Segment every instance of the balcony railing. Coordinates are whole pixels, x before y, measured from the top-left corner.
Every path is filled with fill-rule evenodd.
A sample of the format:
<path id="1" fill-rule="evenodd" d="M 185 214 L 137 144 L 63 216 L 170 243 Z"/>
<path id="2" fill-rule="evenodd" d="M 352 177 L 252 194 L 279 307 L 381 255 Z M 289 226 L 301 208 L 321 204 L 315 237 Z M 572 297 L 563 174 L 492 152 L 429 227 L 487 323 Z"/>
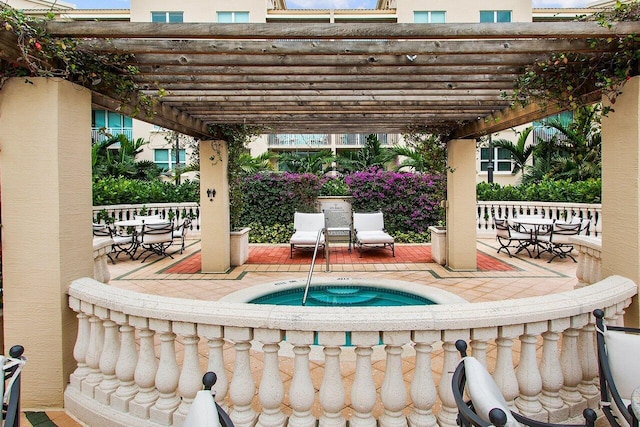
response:
<path id="1" fill-rule="evenodd" d="M 343 135 L 338 135 L 336 144 L 339 146 L 347 146 L 360 147 L 365 146 L 367 138 L 369 134 L 341 134 Z M 398 144 L 398 134 L 376 134 L 378 140 L 383 147 L 392 146 Z"/>
<path id="2" fill-rule="evenodd" d="M 268 134 L 268 147 L 293 148 L 301 149 L 305 148 L 330 147 L 330 136 L 326 134 Z"/>
<path id="3" fill-rule="evenodd" d="M 93 223 L 104 223 L 105 221 L 101 216 L 105 215 L 113 220 L 111 222 L 127 220 L 133 219 L 134 215 L 141 215 L 141 211 L 146 210 L 145 215 L 159 215 L 166 220 L 172 215 L 177 224 L 181 223 L 183 218 L 189 216 L 193 219 L 192 224 L 193 227 L 192 232 L 199 234 L 200 230 L 200 211 L 198 203 L 191 202 L 185 203 L 153 203 L 141 205 L 123 205 L 93 206 Z"/>
<path id="4" fill-rule="evenodd" d="M 91 138 L 92 142 L 102 142 L 109 139 L 109 135 L 114 136 L 121 134 L 126 135 L 129 140 L 133 140 L 133 132 L 132 128 L 111 127 L 109 128 L 92 128 L 91 133 Z M 119 148 L 114 146 L 111 148 Z"/>
<path id="5" fill-rule="evenodd" d="M 531 418 L 561 422 L 579 414 L 584 407 L 598 408 L 597 368 L 592 311 L 597 308 L 604 309 L 609 324 L 618 324 L 638 287 L 630 280 L 614 275 L 595 284 L 566 292 L 531 298 L 468 304 L 449 304 L 420 307 L 376 307 L 341 310 L 317 307 L 280 307 L 162 297 L 128 291 L 87 278 L 74 281 L 69 288 L 69 307 L 78 314 L 78 334 L 73 354 L 77 364 L 65 393 L 65 409 L 88 425 L 135 426 L 182 426 L 200 384 L 203 372 L 210 369 L 218 374 L 214 398 L 228 411 L 237 427 L 270 426 L 344 426 L 347 421 L 354 426 L 456 426 L 457 411 L 451 389 L 451 375 L 460 358 L 453 343 L 460 338 L 471 342 L 472 354 L 490 368 L 509 405 Z M 311 370 L 324 365 L 322 381 L 314 384 Z M 345 334 L 350 333 L 352 347 L 345 346 Z M 347 377 L 354 379 L 349 390 L 344 387 Z M 415 368 L 405 372 L 405 361 Z M 374 366 L 383 375 L 374 377 Z M 283 375 L 290 379 L 286 390 Z"/>

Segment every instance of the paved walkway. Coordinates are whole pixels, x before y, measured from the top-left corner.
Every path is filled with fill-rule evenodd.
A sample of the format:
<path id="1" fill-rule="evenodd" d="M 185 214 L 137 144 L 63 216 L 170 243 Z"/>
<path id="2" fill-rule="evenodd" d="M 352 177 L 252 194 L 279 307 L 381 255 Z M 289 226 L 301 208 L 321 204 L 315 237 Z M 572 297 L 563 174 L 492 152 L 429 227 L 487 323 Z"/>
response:
<path id="1" fill-rule="evenodd" d="M 330 272 L 326 272 L 325 258 L 318 256 L 314 272 L 314 279 L 345 277 L 375 279 L 403 280 L 447 290 L 473 302 L 520 298 L 564 291 L 572 289 L 577 282 L 575 275 L 576 265 L 571 259 L 556 259 L 551 263 L 547 263 L 548 257 L 544 254 L 541 259 L 532 259 L 525 255 L 511 258 L 506 254 L 496 254 L 497 245 L 493 239 L 479 239 L 477 243 L 478 271 L 456 272 L 432 262 L 430 245 L 396 245 L 396 256 L 392 257 L 390 250 L 365 251 L 362 257 L 355 251 L 349 253 L 346 246 L 332 246 L 330 253 Z M 111 285 L 139 292 L 176 297 L 206 300 L 216 300 L 232 292 L 259 284 L 288 279 L 306 279 L 312 255 L 311 251 L 295 251 L 293 258 L 289 257 L 289 245 L 251 245 L 248 263 L 224 273 L 200 273 L 200 240 L 188 240 L 184 254 L 175 253 L 173 258 L 158 259 L 155 255 L 143 263 L 120 258 L 115 265 L 110 264 Z M 22 426 L 80 426 L 63 411 L 36 412 L 23 414 Z M 385 369 L 381 360 L 379 369 Z M 321 373 L 322 369 L 316 369 L 317 373 Z"/>

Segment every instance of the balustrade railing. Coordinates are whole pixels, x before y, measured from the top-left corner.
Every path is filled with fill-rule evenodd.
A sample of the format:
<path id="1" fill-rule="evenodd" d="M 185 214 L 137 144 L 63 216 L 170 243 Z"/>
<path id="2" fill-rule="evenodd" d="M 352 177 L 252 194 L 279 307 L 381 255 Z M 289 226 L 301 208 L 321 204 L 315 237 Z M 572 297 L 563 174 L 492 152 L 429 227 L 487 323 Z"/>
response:
<path id="1" fill-rule="evenodd" d="M 476 208 L 477 231 L 479 237 L 495 236 L 493 218 L 506 218 L 510 219 L 520 214 L 541 214 L 548 218 L 557 219 L 564 219 L 574 216 L 591 219 L 587 235 L 596 237 L 601 235 L 602 225 L 601 204 L 558 203 L 552 202 L 524 202 L 502 201 L 478 201 Z M 146 208 L 149 214 L 159 214 L 166 218 L 169 212 L 175 212 L 180 220 L 187 214 L 193 217 L 194 231 L 200 233 L 200 212 L 198 203 L 189 203 L 167 204 L 163 203 L 139 205 L 126 205 L 94 206 L 93 211 L 94 222 L 98 222 L 98 214 L 104 210 L 110 218 L 117 220 L 131 219 L 142 210 Z"/>
<path id="2" fill-rule="evenodd" d="M 469 340 L 472 354 L 488 366 L 510 405 L 527 416 L 557 422 L 580 414 L 586 405 L 596 409 L 599 401 L 592 310 L 603 308 L 609 323 L 620 324 L 625 309 L 637 291 L 636 283 L 616 275 L 591 285 L 571 291 L 532 298 L 468 304 L 338 309 L 317 307 L 268 306 L 162 297 L 127 291 L 86 278 L 74 281 L 69 288 L 69 307 L 78 314 L 78 333 L 73 355 L 77 364 L 65 393 L 65 409 L 88 425 L 135 426 L 182 425 L 197 391 L 202 388 L 202 374 L 209 369 L 218 375 L 214 398 L 225 408 L 237 427 L 270 426 L 312 427 L 358 426 L 456 426 L 456 408 L 451 389 L 451 377 L 459 357 L 454 345 L 457 339 Z M 351 346 L 344 345 L 348 333 Z M 321 381 L 311 373 L 322 373 Z M 347 389 L 347 377 L 353 381 Z"/>
<path id="3" fill-rule="evenodd" d="M 185 217 L 190 216 L 192 219 L 193 232 L 200 233 L 200 211 L 198 203 L 192 202 L 184 203 L 169 203 L 131 204 L 100 206 L 94 206 L 92 214 L 94 223 L 105 223 L 104 214 L 113 221 L 130 220 L 136 215 L 142 215 L 142 211 L 145 215 L 159 215 L 163 218 L 168 219 L 173 216 L 176 223 L 180 224 Z"/>
<path id="4" fill-rule="evenodd" d="M 574 248 L 578 253 L 577 261 L 576 276 L 579 282 L 578 287 L 590 285 L 599 281 L 602 279 L 602 262 L 601 258 L 602 244 L 600 238 L 581 236 L 576 236 L 569 238 Z"/>
<path id="5" fill-rule="evenodd" d="M 587 235 L 592 236 L 600 236 L 602 229 L 601 204 L 560 203 L 556 202 L 525 202 L 503 201 L 478 201 L 476 218 L 477 224 L 478 236 L 495 236 L 495 231 L 494 218 L 501 218 L 511 219 L 519 215 L 528 215 L 539 214 L 547 218 L 559 220 L 565 220 L 573 216 L 577 216 L 590 219 L 589 227 Z"/>

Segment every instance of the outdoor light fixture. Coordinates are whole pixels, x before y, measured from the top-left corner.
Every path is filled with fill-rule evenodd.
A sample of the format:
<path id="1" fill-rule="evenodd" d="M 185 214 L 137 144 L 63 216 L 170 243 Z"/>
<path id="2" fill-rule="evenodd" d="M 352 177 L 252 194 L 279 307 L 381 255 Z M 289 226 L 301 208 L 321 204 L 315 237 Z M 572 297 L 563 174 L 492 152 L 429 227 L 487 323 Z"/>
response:
<path id="1" fill-rule="evenodd" d="M 216 190 L 214 189 L 207 189 L 206 192 L 208 198 L 212 201 L 216 194 Z"/>

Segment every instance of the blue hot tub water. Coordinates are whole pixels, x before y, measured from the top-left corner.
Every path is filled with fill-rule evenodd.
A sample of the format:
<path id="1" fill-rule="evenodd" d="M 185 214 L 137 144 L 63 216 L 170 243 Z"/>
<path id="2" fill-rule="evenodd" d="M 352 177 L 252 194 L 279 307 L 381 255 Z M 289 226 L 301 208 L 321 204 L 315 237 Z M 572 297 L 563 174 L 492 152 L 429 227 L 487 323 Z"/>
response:
<path id="1" fill-rule="evenodd" d="M 310 288 L 307 298 L 306 306 L 339 307 L 405 306 L 410 305 L 432 305 L 437 304 L 430 299 L 406 292 L 392 289 L 357 285 L 352 284 L 339 286 L 315 285 Z M 287 305 L 301 306 L 304 293 L 304 286 L 270 293 L 249 301 L 249 303 L 258 304 Z"/>

